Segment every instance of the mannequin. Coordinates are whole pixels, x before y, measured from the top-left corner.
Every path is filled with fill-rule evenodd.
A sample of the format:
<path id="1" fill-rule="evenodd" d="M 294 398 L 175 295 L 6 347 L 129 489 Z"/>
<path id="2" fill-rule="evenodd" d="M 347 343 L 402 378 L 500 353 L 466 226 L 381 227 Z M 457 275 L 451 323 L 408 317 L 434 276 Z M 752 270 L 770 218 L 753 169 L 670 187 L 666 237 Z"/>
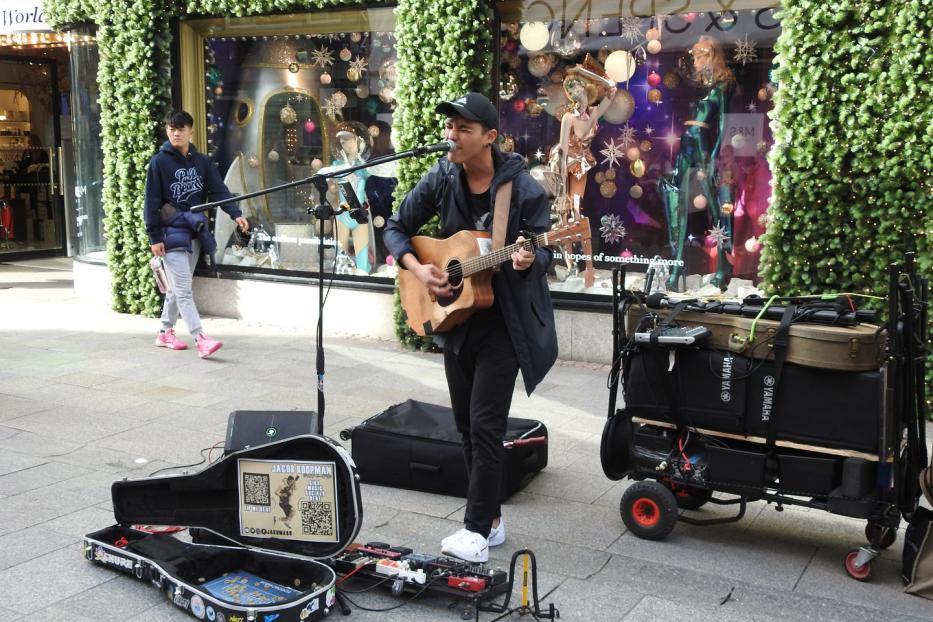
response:
<path id="1" fill-rule="evenodd" d="M 345 212 L 336 217 L 337 237 L 340 249 L 352 258 L 357 270 L 368 275 L 372 269 L 370 241 L 374 238 L 371 233 L 372 223 L 358 223 Z M 370 147 L 368 131 L 362 125 L 352 122 L 345 122 L 338 125 L 335 136 L 339 144 L 336 156 L 330 166 L 324 168 L 319 172 L 332 172 L 364 163 Z M 361 205 L 366 203 L 365 186 L 368 175 L 367 169 L 361 169 L 338 181 L 348 180 L 351 184 Z M 336 188 L 336 180 L 331 180 L 331 188 Z M 352 237 L 352 254 L 350 249 L 351 245 Z"/>
<path id="2" fill-rule="evenodd" d="M 718 252 L 716 272 L 710 283 L 725 290 L 732 273 L 732 267 L 726 254 L 732 250 L 732 219 L 733 203 L 728 179 L 720 180 L 716 166 L 725 127 L 726 103 L 735 78 L 726 64 L 723 51 L 718 42 L 707 36 L 701 36 L 689 51 L 693 67 L 686 70 L 685 78 L 708 91 L 705 96 L 691 104 L 690 119 L 685 122 L 678 153 L 670 176 L 663 176 L 657 181 L 667 221 L 668 233 L 674 259 L 682 261 L 687 231 L 687 221 L 691 208 L 707 210 L 711 227 L 719 225 L 727 236 L 724 242 L 717 242 Z M 676 290 L 683 266 L 673 266 L 667 282 L 668 289 Z M 691 193 L 691 186 L 699 187 L 700 194 Z"/>
<path id="3" fill-rule="evenodd" d="M 598 121 L 608 108 L 617 89 L 616 85 L 593 58 L 588 53 L 583 63 L 569 69 L 563 84 L 569 103 L 569 108 L 561 118 L 560 141 L 551 156 L 551 165 L 562 185 L 552 209 L 558 225 L 563 226 L 580 219 L 588 172 L 597 163 L 589 147 L 599 130 Z M 584 276 L 584 287 L 591 287 L 594 280 L 591 243 L 588 239 L 584 244 L 584 254 L 588 256 Z M 573 275 L 576 263 L 570 257 L 569 249 L 561 245 L 566 265 Z"/>

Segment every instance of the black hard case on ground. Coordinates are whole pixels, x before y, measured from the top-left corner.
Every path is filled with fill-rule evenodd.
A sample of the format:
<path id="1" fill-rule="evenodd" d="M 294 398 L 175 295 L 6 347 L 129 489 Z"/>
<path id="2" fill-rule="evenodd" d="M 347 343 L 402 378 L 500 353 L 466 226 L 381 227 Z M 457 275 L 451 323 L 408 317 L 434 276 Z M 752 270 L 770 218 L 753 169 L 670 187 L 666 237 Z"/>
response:
<path id="1" fill-rule="evenodd" d="M 348 453 L 337 443 L 324 437 L 304 435 L 229 454 L 196 474 L 115 482 L 111 488 L 116 525 L 84 536 L 85 555 L 89 561 L 133 575 L 165 592 L 169 601 L 198 619 L 218 622 L 275 620 L 279 622 L 306 622 L 322 619 L 336 601 L 335 572 L 321 560 L 339 554 L 357 535 L 363 520 L 357 472 Z M 240 473 L 238 465 L 241 460 L 277 462 L 315 462 L 334 463 L 335 538 L 328 542 L 310 542 L 273 536 L 257 537 L 242 535 L 240 520 Z M 216 597 L 205 588 L 206 584 L 237 571 L 244 571 L 295 592 L 283 600 L 267 604 L 239 604 Z M 196 527 L 211 534 L 216 542 L 226 538 L 227 545 L 188 543 L 172 536 L 151 534 L 134 529 L 132 525 L 176 525 Z"/>
<path id="2" fill-rule="evenodd" d="M 342 440 L 352 439 L 352 454 L 362 482 L 393 487 L 464 497 L 467 493 L 468 481 L 460 437 L 450 408 L 408 399 L 370 418 L 359 425 L 341 432 Z M 504 450 L 500 497 L 503 501 L 528 484 L 533 477 L 547 465 L 547 427 L 539 421 L 519 418 L 509 418 L 505 441 L 520 441 Z M 521 440 L 542 438 L 546 441 L 523 445 Z"/>

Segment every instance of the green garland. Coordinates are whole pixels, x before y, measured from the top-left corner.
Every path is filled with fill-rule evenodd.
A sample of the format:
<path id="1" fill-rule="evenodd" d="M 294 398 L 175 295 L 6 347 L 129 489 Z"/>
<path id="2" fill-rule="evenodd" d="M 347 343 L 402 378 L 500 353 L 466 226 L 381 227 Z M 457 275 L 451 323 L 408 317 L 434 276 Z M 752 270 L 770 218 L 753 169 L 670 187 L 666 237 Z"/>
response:
<path id="1" fill-rule="evenodd" d="M 930 1 L 841 0 L 830 4 L 817 0 L 786 0 L 779 16 L 783 30 L 776 46 L 776 90 L 772 124 L 776 140 L 770 159 L 774 180 L 773 202 L 769 211 L 770 223 L 763 242 L 761 275 L 770 291 L 787 295 L 846 291 L 884 296 L 887 292 L 889 263 L 901 262 L 905 251 L 916 250 L 921 271 L 928 275 L 933 264 L 933 133 L 933 49 L 929 44 L 933 31 L 929 17 Z"/>

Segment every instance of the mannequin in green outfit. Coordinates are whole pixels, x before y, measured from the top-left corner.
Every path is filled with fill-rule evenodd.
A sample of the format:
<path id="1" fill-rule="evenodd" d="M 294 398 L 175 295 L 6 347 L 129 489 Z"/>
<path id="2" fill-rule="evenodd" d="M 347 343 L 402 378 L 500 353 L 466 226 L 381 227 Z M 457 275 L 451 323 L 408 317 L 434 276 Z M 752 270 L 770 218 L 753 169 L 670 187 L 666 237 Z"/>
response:
<path id="1" fill-rule="evenodd" d="M 707 210 L 712 228 L 718 224 L 726 232 L 726 239 L 718 244 L 717 270 L 710 282 L 724 290 L 733 271 L 726 254 L 732 249 L 732 198 L 729 184 L 718 179 L 716 163 L 725 127 L 725 114 L 729 93 L 735 81 L 733 74 L 726 64 L 723 50 L 715 39 L 702 35 L 689 51 L 693 62 L 693 76 L 686 76 L 700 86 L 709 89 L 706 96 L 691 104 L 691 118 L 685 122 L 679 150 L 670 176 L 662 176 L 658 182 L 661 199 L 664 206 L 673 260 L 682 260 L 687 231 L 687 221 L 691 207 Z M 683 267 L 673 266 L 667 284 L 668 289 L 676 289 Z M 692 195 L 690 186 L 699 187 L 699 194 Z"/>

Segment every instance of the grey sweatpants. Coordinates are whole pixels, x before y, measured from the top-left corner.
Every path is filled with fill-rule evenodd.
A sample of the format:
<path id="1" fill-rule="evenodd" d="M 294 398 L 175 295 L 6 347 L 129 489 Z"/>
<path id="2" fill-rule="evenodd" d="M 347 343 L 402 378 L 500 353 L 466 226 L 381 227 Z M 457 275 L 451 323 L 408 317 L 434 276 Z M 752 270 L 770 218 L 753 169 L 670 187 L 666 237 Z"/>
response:
<path id="1" fill-rule="evenodd" d="M 165 253 L 163 259 L 165 268 L 169 275 L 172 287 L 171 292 L 166 295 L 161 316 L 161 321 L 163 330 L 173 329 L 180 313 L 192 335 L 196 336 L 201 333 L 202 327 L 199 314 L 194 302 L 192 291 L 192 278 L 201 250 L 201 242 L 195 238 L 192 242 L 192 252 L 188 252 L 183 249 L 174 249 Z"/>

